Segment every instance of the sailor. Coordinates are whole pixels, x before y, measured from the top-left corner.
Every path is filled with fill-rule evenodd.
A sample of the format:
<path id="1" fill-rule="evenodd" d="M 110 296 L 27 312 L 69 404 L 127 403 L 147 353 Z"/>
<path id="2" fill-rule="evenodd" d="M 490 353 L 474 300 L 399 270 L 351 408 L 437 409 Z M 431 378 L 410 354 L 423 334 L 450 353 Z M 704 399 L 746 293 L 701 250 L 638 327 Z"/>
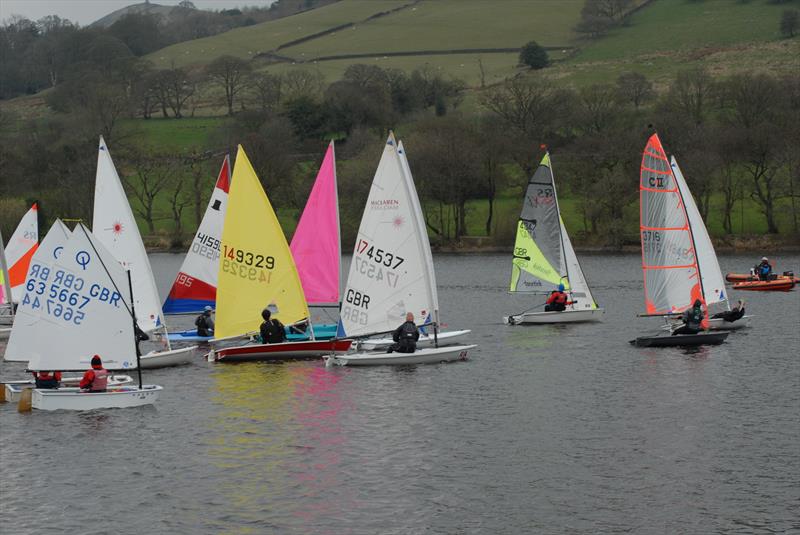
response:
<path id="1" fill-rule="evenodd" d="M 687 309 L 683 314 L 682 317 L 684 324 L 672 332 L 672 335 L 687 334 L 697 334 L 701 329 L 701 325 L 704 315 L 702 307 L 702 302 L 698 299 L 696 299 L 691 308 Z"/>
<path id="2" fill-rule="evenodd" d="M 213 336 L 214 326 L 214 321 L 212 317 L 212 307 L 208 306 L 205 306 L 203 312 L 195 319 L 195 324 L 197 328 L 197 335 L 205 337 Z"/>
<path id="3" fill-rule="evenodd" d="M 264 344 L 285 342 L 287 340 L 284 326 L 278 319 L 271 319 L 271 311 L 267 308 L 263 309 L 261 314 L 264 321 L 260 327 L 260 331 L 261 339 Z"/>
<path id="4" fill-rule="evenodd" d="M 762 257 L 761 262 L 755 268 L 755 272 L 760 280 L 769 280 L 772 273 L 772 267 L 767 257 Z"/>
<path id="5" fill-rule="evenodd" d="M 33 372 L 36 388 L 43 389 L 55 389 L 59 388 L 62 375 L 59 371 L 52 372 L 48 371 L 41 371 L 37 372 Z"/>
<path id="6" fill-rule="evenodd" d="M 564 311 L 567 305 L 571 305 L 575 301 L 569 301 L 567 294 L 563 292 L 565 288 L 563 283 L 558 285 L 558 289 L 553 291 L 548 298 L 545 305 L 545 312 L 554 311 Z"/>
<path id="7" fill-rule="evenodd" d="M 91 368 L 85 372 L 79 384 L 79 388 L 82 390 L 87 390 L 90 392 L 105 392 L 107 388 L 108 377 L 109 375 L 108 371 L 103 367 L 101 359 L 99 355 L 94 355 L 91 360 Z"/>
<path id="8" fill-rule="evenodd" d="M 744 316 L 745 312 L 744 300 L 739 300 L 736 306 L 734 306 L 730 311 L 724 311 L 717 313 L 712 316 L 713 319 L 720 318 L 727 322 L 732 322 L 736 321 L 740 319 Z"/>
<path id="9" fill-rule="evenodd" d="M 391 353 L 395 351 L 401 353 L 414 353 L 416 349 L 416 343 L 419 338 L 419 331 L 414 322 L 414 315 L 411 311 L 406 313 L 406 321 L 393 332 L 393 339 L 395 343 L 390 346 L 387 352 Z"/>

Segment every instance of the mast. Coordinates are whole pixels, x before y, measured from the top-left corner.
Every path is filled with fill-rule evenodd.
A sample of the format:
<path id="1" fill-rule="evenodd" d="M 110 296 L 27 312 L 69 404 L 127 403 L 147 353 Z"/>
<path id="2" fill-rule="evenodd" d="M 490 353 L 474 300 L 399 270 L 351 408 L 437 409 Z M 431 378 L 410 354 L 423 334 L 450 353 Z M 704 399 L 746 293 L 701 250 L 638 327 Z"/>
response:
<path id="1" fill-rule="evenodd" d="M 141 356 L 138 342 L 137 325 L 134 306 L 132 284 L 130 270 L 126 270 L 131 301 L 131 307 L 130 311 L 134 330 L 134 341 L 137 364 L 137 370 L 139 386 L 140 391 L 142 388 L 142 379 L 140 358 Z"/>

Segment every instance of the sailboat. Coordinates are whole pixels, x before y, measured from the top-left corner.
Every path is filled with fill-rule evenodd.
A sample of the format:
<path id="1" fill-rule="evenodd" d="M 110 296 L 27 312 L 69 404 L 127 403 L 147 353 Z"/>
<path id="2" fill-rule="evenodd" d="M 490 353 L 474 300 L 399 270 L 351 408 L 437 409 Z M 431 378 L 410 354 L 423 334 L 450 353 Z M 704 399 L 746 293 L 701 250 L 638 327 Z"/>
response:
<path id="1" fill-rule="evenodd" d="M 445 336 L 438 333 L 439 311 L 437 290 L 431 252 L 424 220 L 414 184 L 394 135 L 390 133 L 372 183 L 356 240 L 339 321 L 338 337 L 371 337 L 391 332 L 404 321 L 407 312 L 413 312 L 416 324 L 430 327 L 433 335 L 424 337 L 436 346 Z M 422 335 L 415 353 L 387 353 L 365 352 L 326 356 L 326 364 L 349 365 L 419 364 L 465 359 L 474 345 L 462 345 L 426 348 Z M 450 338 L 462 335 L 469 331 L 450 333 Z"/>
<path id="2" fill-rule="evenodd" d="M 219 267 L 219 247 L 227 203 L 230 180 L 230 155 L 226 155 L 203 217 L 185 258 L 162 308 L 164 315 L 179 314 L 196 314 L 202 312 L 206 306 L 215 307 L 217 279 Z"/>
<path id="3" fill-rule="evenodd" d="M 38 203 L 34 203 L 21 220 L 4 249 L 6 268 L 3 274 L 3 289 L 0 289 L 0 325 L 11 325 L 13 321 L 13 304 L 18 303 L 30 261 L 38 246 Z"/>
<path id="4" fill-rule="evenodd" d="M 686 210 L 690 232 L 697 258 L 697 264 L 702 283 L 702 289 L 706 306 L 711 310 L 731 310 L 725 283 L 713 245 L 704 222 L 686 182 L 673 154 L 670 160 L 670 166 Z M 733 330 L 748 326 L 750 316 L 745 316 L 731 323 L 721 318 L 708 318 L 708 326 L 709 330 Z"/>
<path id="5" fill-rule="evenodd" d="M 93 234 L 132 275 L 134 303 L 137 313 L 138 327 L 147 334 L 161 329 L 166 334 L 159 298 L 155 283 L 151 266 L 133 214 L 107 146 L 101 135 L 99 144 L 93 215 Z M 189 363 L 196 345 L 172 350 L 167 337 L 167 350 L 159 352 L 154 351 L 142 356 L 142 366 L 148 368 L 178 365 Z"/>
<path id="6" fill-rule="evenodd" d="M 563 323 L 601 321 L 604 310 L 597 305 L 587 283 L 560 214 L 550 156 L 547 152 L 528 183 L 522 210 L 517 227 L 510 286 L 510 292 L 519 293 L 549 294 L 562 283 L 572 302 L 564 311 L 526 311 L 504 317 L 503 321 L 509 325 Z"/>
<path id="7" fill-rule="evenodd" d="M 12 334 L 12 340 L 21 340 L 30 358 L 27 369 L 34 371 L 82 371 L 88 368 L 93 354 L 100 355 L 107 370 L 132 370 L 137 368 L 138 354 L 134 338 L 135 312 L 131 298 L 129 274 L 83 224 L 79 224 L 51 263 L 32 263 Z M 89 410 L 101 408 L 140 406 L 155 403 L 163 389 L 160 385 L 142 385 L 139 371 L 139 385 L 110 387 L 106 392 L 81 392 L 77 388 L 31 389 L 31 406 L 43 410 Z M 47 325 L 48 335 L 42 336 L 42 325 Z"/>
<path id="8" fill-rule="evenodd" d="M 666 155 L 658 135 L 652 134 L 643 152 L 640 174 L 640 229 L 646 312 L 646 316 L 662 316 L 681 313 L 699 299 L 704 305 L 705 325 L 708 320 L 706 296 L 725 287 L 710 283 L 707 291 L 705 285 L 710 279 L 704 279 L 698 260 L 699 256 L 693 231 L 693 222 L 688 212 L 684 193 Z M 674 335 L 638 337 L 630 343 L 639 346 L 684 346 L 722 343 L 729 333 L 724 331 Z"/>
<path id="9" fill-rule="evenodd" d="M 30 261 L 30 265 L 38 266 L 37 271 L 47 270 L 53 272 L 53 263 L 59 257 L 71 235 L 71 231 L 63 223 L 60 219 L 56 219 L 50 229 L 39 244 Z M 6 347 L 3 357 L 5 361 L 14 362 L 28 362 L 32 356 L 28 344 L 30 338 L 20 335 L 19 330 L 17 335 L 11 337 Z M 23 390 L 33 387 L 34 381 L 30 378 L 4 381 L 5 395 L 6 401 L 12 402 L 18 400 Z M 109 384 L 114 386 L 131 383 L 132 377 L 125 375 L 114 375 L 109 377 Z M 29 285 L 36 291 L 44 288 L 44 283 L 36 283 L 29 270 L 26 279 L 25 290 Z M 61 384 L 77 386 L 81 376 L 71 376 L 65 374 L 62 378 Z M 2 256 L 0 256 L 0 263 L 2 263 Z M 9 334 L 13 330 L 9 327 Z"/>
<path id="10" fill-rule="evenodd" d="M 219 269 L 215 334 L 217 340 L 245 336 L 258 330 L 262 321 L 261 311 L 270 306 L 274 318 L 289 326 L 308 322 L 309 312 L 295 264 L 277 217 L 243 148 L 239 146 L 233 173 L 221 242 L 221 259 Z M 267 344 L 250 344 L 213 350 L 209 354 L 208 359 L 227 362 L 249 360 L 277 360 L 318 357 L 331 352 L 343 352 L 350 348 L 351 340 L 318 341 L 313 339 L 313 326 L 310 326 L 313 340 Z"/>
<path id="11" fill-rule="evenodd" d="M 331 140 L 328 147 L 291 242 L 290 249 L 295 262 L 305 297 L 309 305 L 313 307 L 339 307 L 339 286 L 341 266 L 341 251 L 340 228 L 334 142 Z M 315 323 L 313 327 L 315 339 L 329 339 L 336 335 L 336 324 L 327 324 Z"/>

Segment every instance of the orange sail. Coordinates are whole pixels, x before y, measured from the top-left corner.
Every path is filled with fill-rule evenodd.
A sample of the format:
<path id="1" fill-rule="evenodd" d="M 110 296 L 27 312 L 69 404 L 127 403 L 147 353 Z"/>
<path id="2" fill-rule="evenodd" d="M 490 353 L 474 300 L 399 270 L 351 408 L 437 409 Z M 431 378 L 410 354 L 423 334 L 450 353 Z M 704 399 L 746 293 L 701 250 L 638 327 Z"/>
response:
<path id="1" fill-rule="evenodd" d="M 705 305 L 694 243 L 689 220 L 681 193 L 658 135 L 654 134 L 648 141 L 643 153 L 640 174 L 640 229 L 646 310 L 648 314 L 659 314 L 680 312 L 690 307 L 697 298 Z"/>

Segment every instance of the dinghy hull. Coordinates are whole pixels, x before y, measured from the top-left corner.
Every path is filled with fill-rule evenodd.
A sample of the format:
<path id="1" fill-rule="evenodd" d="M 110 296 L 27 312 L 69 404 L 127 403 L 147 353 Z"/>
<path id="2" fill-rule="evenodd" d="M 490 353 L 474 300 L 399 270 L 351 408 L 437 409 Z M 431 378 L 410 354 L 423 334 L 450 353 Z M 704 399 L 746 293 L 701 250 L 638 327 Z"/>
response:
<path id="1" fill-rule="evenodd" d="M 513 316 L 503 317 L 503 322 L 510 325 L 544 324 L 591 322 L 602 321 L 602 317 L 604 313 L 604 308 L 595 308 L 597 309 L 573 310 L 567 310 L 560 312 L 531 312 Z"/>
<path id="2" fill-rule="evenodd" d="M 199 346 L 190 346 L 161 352 L 153 352 L 140 356 L 140 365 L 142 369 L 150 369 L 176 366 L 190 363 L 194 355 L 194 351 Z"/>
<path id="3" fill-rule="evenodd" d="M 473 344 L 424 349 L 418 350 L 413 353 L 390 353 L 364 352 L 341 355 L 332 355 L 326 356 L 326 365 L 353 366 L 401 365 L 433 364 L 467 359 L 469 351 L 478 346 Z"/>
<path id="4" fill-rule="evenodd" d="M 9 338 L 10 337 L 11 329 L 10 327 L 0 327 L 0 340 L 4 340 Z"/>
<path id="5" fill-rule="evenodd" d="M 383 338 L 379 339 L 367 339 L 356 343 L 360 350 L 372 351 L 373 350 L 383 350 L 388 349 L 391 345 L 395 343 L 393 339 L 389 338 Z M 472 330 L 460 330 L 456 331 L 449 331 L 439 332 L 437 336 L 438 343 L 441 345 L 452 342 L 453 339 L 469 334 Z M 417 344 L 418 349 L 434 347 L 435 341 L 432 334 L 425 335 L 421 334 Z"/>
<path id="6" fill-rule="evenodd" d="M 7 402 L 18 402 L 24 389 L 34 389 L 34 381 L 32 380 L 26 380 L 12 381 L 5 383 L 4 387 L 5 391 L 5 398 Z M 111 375 L 108 379 L 108 383 L 109 387 L 114 387 L 133 383 L 132 377 L 125 375 Z M 63 377 L 61 383 L 62 387 L 77 387 L 82 376 Z"/>
<path id="7" fill-rule="evenodd" d="M 168 333 L 168 340 L 173 343 L 180 342 L 200 342 L 211 343 L 218 342 L 211 336 L 205 337 L 197 335 L 197 329 Z M 314 340 L 329 340 L 336 337 L 337 324 L 323 324 L 321 325 L 314 325 Z M 304 333 L 293 332 L 287 326 L 286 331 L 288 341 L 294 341 L 309 340 L 311 334 L 310 329 Z"/>
<path id="8" fill-rule="evenodd" d="M 225 348 L 213 351 L 209 355 L 209 360 L 224 362 L 272 361 L 313 359 L 334 353 L 338 354 L 348 352 L 353 340 L 347 340 L 286 342 L 274 344 L 255 344 Z"/>
<path id="9" fill-rule="evenodd" d="M 66 388 L 51 390 L 33 389 L 32 396 L 32 407 L 39 410 L 82 410 L 80 411 L 111 408 L 125 408 L 150 405 L 157 401 L 163 388 L 157 385 L 143 385 L 141 389 L 137 386 L 126 386 L 110 389 L 106 393 L 82 392 L 75 388 Z"/>
<path id="10" fill-rule="evenodd" d="M 782 278 L 764 281 L 758 280 L 752 281 L 740 282 L 733 284 L 733 289 L 737 290 L 752 291 L 791 291 L 796 285 L 794 279 L 786 278 Z"/>
<path id="11" fill-rule="evenodd" d="M 719 331 L 717 332 L 700 333 L 689 335 L 675 335 L 644 337 L 640 337 L 630 341 L 631 344 L 640 347 L 687 347 L 705 345 L 717 345 L 723 343 L 730 333 L 726 331 Z"/>

